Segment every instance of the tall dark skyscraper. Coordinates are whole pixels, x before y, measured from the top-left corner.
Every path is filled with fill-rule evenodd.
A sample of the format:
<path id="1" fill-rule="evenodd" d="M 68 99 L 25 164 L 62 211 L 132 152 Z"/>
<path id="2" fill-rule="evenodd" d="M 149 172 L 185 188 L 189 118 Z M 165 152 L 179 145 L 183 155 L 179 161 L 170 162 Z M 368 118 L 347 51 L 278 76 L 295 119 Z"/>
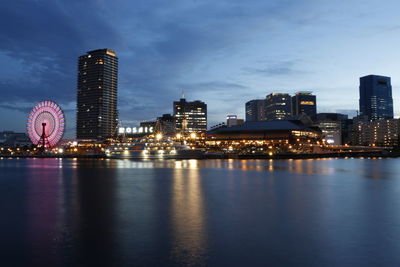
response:
<path id="1" fill-rule="evenodd" d="M 174 115 L 175 119 L 176 131 L 178 132 L 183 131 L 192 132 L 207 131 L 207 105 L 203 102 L 198 100 L 190 102 L 186 101 L 186 98 L 182 98 L 178 101 L 174 101 L 173 104 Z"/>
<path id="2" fill-rule="evenodd" d="M 289 94 L 285 93 L 273 93 L 266 96 L 265 105 L 265 119 L 268 120 L 284 120 L 290 117 L 292 112 L 291 97 Z"/>
<path id="3" fill-rule="evenodd" d="M 88 53 L 79 57 L 78 68 L 78 81 L 77 104 L 77 139 L 92 139 L 101 140 L 115 135 L 118 122 L 117 101 L 118 58 L 116 57 L 115 52 L 109 49 L 100 49 L 87 52 Z"/>
<path id="4" fill-rule="evenodd" d="M 316 102 L 316 96 L 311 93 L 313 92 L 309 92 L 308 91 L 304 92 L 297 92 L 292 98 L 292 114 L 295 116 L 299 115 L 304 114 L 308 115 L 311 118 L 315 118 L 317 113 Z"/>
<path id="5" fill-rule="evenodd" d="M 263 99 L 258 99 L 254 100 L 251 100 L 245 103 L 245 120 L 248 121 L 264 121 L 265 119 L 265 100 Z"/>
<path id="6" fill-rule="evenodd" d="M 391 78 L 389 77 L 374 75 L 369 75 L 360 78 L 360 98 L 359 102 L 360 106 L 360 116 L 367 116 L 369 120 L 373 121 L 377 120 L 392 119 L 394 115 L 393 112 L 393 104 L 392 93 Z"/>

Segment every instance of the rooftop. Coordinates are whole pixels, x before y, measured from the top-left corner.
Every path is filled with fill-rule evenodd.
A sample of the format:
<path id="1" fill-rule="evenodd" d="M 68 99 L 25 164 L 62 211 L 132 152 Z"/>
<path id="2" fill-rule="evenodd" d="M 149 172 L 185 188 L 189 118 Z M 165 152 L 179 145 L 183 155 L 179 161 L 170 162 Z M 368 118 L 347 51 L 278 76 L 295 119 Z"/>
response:
<path id="1" fill-rule="evenodd" d="M 234 126 L 227 128 L 220 128 L 213 130 L 207 132 L 211 134 L 214 133 L 230 132 L 241 131 L 263 131 L 286 130 L 310 130 L 314 131 L 314 130 L 303 125 L 300 121 L 294 120 L 277 120 L 275 121 L 266 121 L 246 122 L 241 125 Z"/>

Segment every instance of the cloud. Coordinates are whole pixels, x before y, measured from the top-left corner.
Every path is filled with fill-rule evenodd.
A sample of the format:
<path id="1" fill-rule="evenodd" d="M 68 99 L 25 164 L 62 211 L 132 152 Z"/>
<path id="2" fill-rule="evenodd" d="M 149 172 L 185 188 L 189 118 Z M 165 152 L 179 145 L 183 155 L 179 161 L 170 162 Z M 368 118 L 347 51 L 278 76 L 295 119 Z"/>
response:
<path id="1" fill-rule="evenodd" d="M 271 62 L 265 66 L 258 68 L 250 67 L 246 67 L 242 69 L 248 74 L 254 74 L 266 76 L 284 76 L 303 75 L 309 73 L 309 72 L 304 70 L 300 70 L 296 65 L 298 64 L 298 60 L 288 60 L 284 61 L 276 62 Z"/>
<path id="2" fill-rule="evenodd" d="M 0 22 L 0 91 L 2 95 L 0 106 L 22 112 L 42 99 L 51 99 L 59 103 L 67 112 L 67 118 L 73 126 L 76 95 L 77 57 L 89 50 L 108 47 L 115 50 L 119 58 L 119 77 L 118 94 L 120 119 L 129 122 L 147 120 L 172 111 L 172 101 L 179 99 L 183 89 L 189 100 L 200 99 L 209 103 L 210 118 L 216 118 L 230 112 L 238 112 L 240 103 L 244 103 L 269 85 L 264 85 L 263 77 L 297 77 L 311 72 L 304 65 L 303 59 L 296 55 L 275 55 L 273 40 L 280 37 L 287 42 L 285 30 L 296 31 L 309 27 L 318 19 L 319 11 L 311 8 L 316 2 L 312 0 L 292 1 L 275 0 L 271 1 L 210 0 L 196 1 L 179 0 L 173 1 L 156 0 L 114 1 L 97 0 L 79 1 L 56 1 L 7 0 L 0 3 L 2 14 Z M 252 44 L 261 44 L 269 47 L 259 51 L 252 50 Z M 25 103 L 20 107 L 13 107 L 14 103 Z"/>

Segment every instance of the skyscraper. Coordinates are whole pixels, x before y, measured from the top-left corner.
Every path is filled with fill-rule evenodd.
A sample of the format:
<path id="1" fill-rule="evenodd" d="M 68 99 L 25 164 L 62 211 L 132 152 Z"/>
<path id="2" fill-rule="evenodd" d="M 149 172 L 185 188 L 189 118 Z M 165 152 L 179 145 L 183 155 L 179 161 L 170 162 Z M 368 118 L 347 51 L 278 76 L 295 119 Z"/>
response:
<path id="1" fill-rule="evenodd" d="M 117 103 L 117 87 L 118 65 L 118 59 L 113 51 L 109 49 L 100 49 L 87 52 L 86 54 L 79 57 L 78 62 L 78 81 L 77 104 L 77 139 L 90 139 L 101 140 L 115 135 L 118 122 Z"/>
<path id="2" fill-rule="evenodd" d="M 374 75 L 369 75 L 360 78 L 360 102 L 359 100 L 360 108 L 360 116 L 367 116 L 369 121 L 379 120 L 392 119 L 394 114 L 393 113 L 393 102 L 392 95 L 391 78 L 389 77 Z"/>
<path id="3" fill-rule="evenodd" d="M 314 119 L 316 115 L 317 111 L 316 106 L 316 96 L 312 94 L 313 93 L 308 91 L 305 91 L 301 92 L 297 92 L 292 98 L 292 114 L 293 116 L 297 116 L 303 114 L 307 114 L 310 118 Z"/>
<path id="4" fill-rule="evenodd" d="M 245 103 L 245 116 L 246 121 L 264 121 L 265 119 L 265 100 L 263 99 L 258 99 L 254 100 L 251 100 Z"/>
<path id="5" fill-rule="evenodd" d="M 178 101 L 174 101 L 173 104 L 174 115 L 175 119 L 176 131 L 178 132 L 183 131 L 192 132 L 207 131 L 207 105 L 203 102 L 198 100 L 190 102 L 186 101 L 186 98 L 182 98 Z"/>
<path id="6" fill-rule="evenodd" d="M 273 93 L 266 96 L 265 109 L 265 119 L 270 121 L 271 120 L 284 120 L 290 117 L 292 112 L 291 97 L 289 94 L 285 93 Z"/>

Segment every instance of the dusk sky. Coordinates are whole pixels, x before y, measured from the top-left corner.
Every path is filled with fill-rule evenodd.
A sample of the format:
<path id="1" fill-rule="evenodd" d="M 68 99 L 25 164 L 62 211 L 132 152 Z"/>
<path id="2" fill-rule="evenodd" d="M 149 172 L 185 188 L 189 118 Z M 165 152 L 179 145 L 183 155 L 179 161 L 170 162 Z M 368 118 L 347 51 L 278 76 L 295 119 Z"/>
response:
<path id="1" fill-rule="evenodd" d="M 384 75 L 392 77 L 395 117 L 400 115 L 400 36 L 399 1 L 351 1 L 299 0 L 295 1 L 191 0 L 73 1 L 5 0 L 0 3 L 1 10 L 0 23 L 0 130 L 25 131 L 27 114 L 36 103 L 42 100 L 53 100 L 60 104 L 66 114 L 68 139 L 75 136 L 76 81 L 77 77 L 77 57 L 91 50 L 102 48 L 109 48 L 115 50 L 119 59 L 119 76 L 118 93 L 120 118 L 124 126 L 134 126 L 140 121 L 151 120 L 164 113 L 172 113 L 172 101 L 179 99 L 183 90 L 188 100 L 202 100 L 208 104 L 208 126 L 224 121 L 227 114 L 236 114 L 244 118 L 244 105 L 247 100 L 262 98 L 273 92 L 313 91 L 317 96 L 317 112 L 343 112 L 353 115 L 358 108 L 359 90 L 359 77 L 370 74 Z"/>

